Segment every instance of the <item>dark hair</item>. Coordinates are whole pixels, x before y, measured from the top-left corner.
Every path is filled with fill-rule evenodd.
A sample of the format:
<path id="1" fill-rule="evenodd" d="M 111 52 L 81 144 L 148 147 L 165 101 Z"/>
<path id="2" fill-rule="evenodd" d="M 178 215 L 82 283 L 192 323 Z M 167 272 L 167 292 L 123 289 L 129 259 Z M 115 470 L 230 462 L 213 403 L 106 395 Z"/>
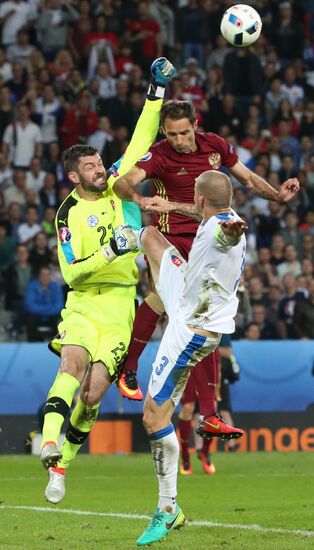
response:
<path id="1" fill-rule="evenodd" d="M 87 145 L 75 145 L 66 150 L 63 155 L 63 160 L 65 171 L 68 173 L 72 171 L 77 171 L 78 165 L 81 157 L 92 156 L 96 155 L 98 152 L 97 148 Z"/>
<path id="2" fill-rule="evenodd" d="M 165 119 L 168 118 L 175 120 L 179 120 L 183 118 L 188 118 L 192 125 L 196 120 L 195 108 L 192 103 L 188 101 L 173 100 L 169 100 L 164 103 L 161 109 L 160 114 L 160 126 L 163 127 Z"/>

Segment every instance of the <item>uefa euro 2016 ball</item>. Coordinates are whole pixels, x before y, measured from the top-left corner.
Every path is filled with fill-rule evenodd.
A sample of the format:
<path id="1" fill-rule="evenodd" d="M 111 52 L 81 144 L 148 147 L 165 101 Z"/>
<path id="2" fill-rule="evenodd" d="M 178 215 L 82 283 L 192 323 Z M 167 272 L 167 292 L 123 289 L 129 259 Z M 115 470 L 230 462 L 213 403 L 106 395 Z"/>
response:
<path id="1" fill-rule="evenodd" d="M 222 17 L 220 29 L 223 36 L 230 44 L 239 47 L 247 47 L 254 43 L 259 37 L 261 32 L 262 26 L 261 18 L 256 10 L 250 6 L 245 4 L 237 4 L 227 9 Z"/>

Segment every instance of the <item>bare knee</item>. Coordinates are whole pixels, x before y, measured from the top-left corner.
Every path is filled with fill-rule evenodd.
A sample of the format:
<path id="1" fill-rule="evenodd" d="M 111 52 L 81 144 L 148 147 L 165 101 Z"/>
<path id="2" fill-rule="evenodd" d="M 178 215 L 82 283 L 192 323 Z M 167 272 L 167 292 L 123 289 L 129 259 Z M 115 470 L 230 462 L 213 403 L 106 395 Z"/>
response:
<path id="1" fill-rule="evenodd" d="M 192 420 L 194 412 L 195 403 L 193 402 L 191 403 L 185 403 L 183 404 L 179 414 L 179 418 L 187 421 Z"/>
<path id="2" fill-rule="evenodd" d="M 88 363 L 83 362 L 79 359 L 75 357 L 66 356 L 61 358 L 60 373 L 66 373 L 71 375 L 77 379 L 81 383 L 84 377 L 85 372 Z"/>
<path id="3" fill-rule="evenodd" d="M 159 231 L 155 227 L 151 226 L 147 226 L 143 232 L 142 231 L 141 239 L 142 245 L 145 247 L 150 244 L 153 242 L 151 241 L 158 239 L 160 235 Z"/>

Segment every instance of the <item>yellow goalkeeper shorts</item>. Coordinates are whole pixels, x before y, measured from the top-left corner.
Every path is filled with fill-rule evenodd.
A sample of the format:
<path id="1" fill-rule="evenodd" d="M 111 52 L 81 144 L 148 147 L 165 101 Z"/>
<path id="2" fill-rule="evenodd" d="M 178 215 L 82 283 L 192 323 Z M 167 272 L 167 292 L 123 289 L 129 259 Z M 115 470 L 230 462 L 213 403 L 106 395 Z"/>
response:
<path id="1" fill-rule="evenodd" d="M 106 367 L 111 377 L 115 378 L 119 368 L 126 356 L 131 336 L 136 308 L 136 290 L 134 286 L 128 287 L 119 287 L 111 285 L 105 285 L 82 291 L 69 291 L 65 307 L 61 313 L 62 320 L 58 327 L 59 334 L 52 340 L 50 346 L 51 350 L 60 355 L 62 345 L 75 345 L 83 347 L 88 351 L 91 363 L 102 361 Z"/>

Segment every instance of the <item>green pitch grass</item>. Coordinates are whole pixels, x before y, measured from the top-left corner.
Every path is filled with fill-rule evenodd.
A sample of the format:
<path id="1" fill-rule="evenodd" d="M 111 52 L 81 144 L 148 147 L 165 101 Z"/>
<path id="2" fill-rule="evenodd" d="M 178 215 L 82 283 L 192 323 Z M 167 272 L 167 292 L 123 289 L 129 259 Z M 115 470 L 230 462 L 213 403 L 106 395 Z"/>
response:
<path id="1" fill-rule="evenodd" d="M 156 506 L 157 498 L 157 484 L 149 454 L 142 455 L 133 454 L 129 456 L 79 456 L 68 473 L 66 498 L 57 506 L 50 505 L 44 500 L 43 493 L 48 478 L 37 457 L 25 456 L 0 456 L 0 549 L 33 550 L 130 550 L 136 548 L 135 542 L 149 521 L 141 516 L 149 516 Z M 214 456 L 217 473 L 210 476 L 203 473 L 200 462 L 193 456 L 193 476 L 179 477 L 179 491 L 178 502 L 187 516 L 188 522 L 183 530 L 171 532 L 161 544 L 155 543 L 153 547 L 171 550 L 307 550 L 314 548 L 313 454 L 301 454 L 259 453 L 255 454 L 220 453 Z"/>

